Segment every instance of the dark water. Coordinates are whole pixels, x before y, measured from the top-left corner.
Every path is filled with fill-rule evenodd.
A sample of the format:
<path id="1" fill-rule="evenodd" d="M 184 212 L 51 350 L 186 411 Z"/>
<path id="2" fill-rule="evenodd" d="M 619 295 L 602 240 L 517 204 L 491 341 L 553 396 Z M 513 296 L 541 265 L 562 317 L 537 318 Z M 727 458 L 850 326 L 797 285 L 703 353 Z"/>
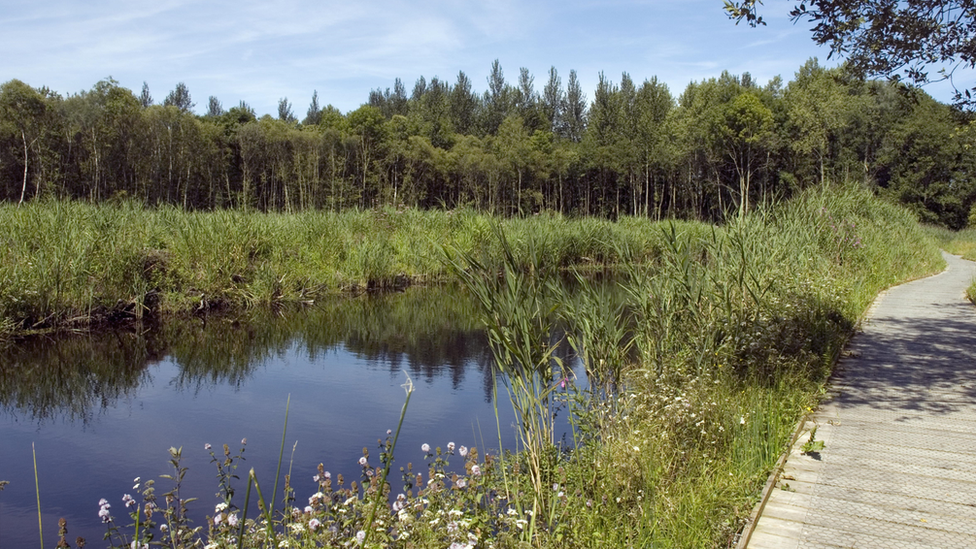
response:
<path id="1" fill-rule="evenodd" d="M 122 496 L 132 492 L 133 479 L 157 479 L 157 496 L 173 487 L 158 475 L 170 473 L 168 447 L 183 447 L 184 465 L 189 467 L 182 496 L 201 498 L 190 507 L 198 526 L 217 504 L 215 470 L 204 447 L 208 442 L 218 451 L 225 442 L 235 451 L 246 436 L 245 460 L 238 471 L 242 479 L 252 466 L 266 492 L 273 485 L 289 394 L 290 406 L 282 476 L 290 466 L 299 504 L 316 490 L 312 479 L 318 464 L 358 481 L 363 446 L 371 451 L 371 464 L 379 466 L 377 440 L 395 428 L 405 396 L 402 386 L 408 373 L 416 386 L 396 451 L 397 467 L 411 460 L 417 470 L 425 470 L 421 444 L 444 447 L 449 442 L 496 452 L 499 445 L 491 387 L 491 354 L 474 314 L 474 305 L 460 293 L 439 289 L 414 289 L 401 294 L 340 299 L 301 310 L 255 313 L 247 318 L 196 318 L 138 330 L 24 342 L 0 354 L 0 479 L 11 482 L 0 494 L 0 548 L 39 547 L 32 446 L 36 451 L 45 547 L 56 545 L 58 518 L 68 519 L 69 540 L 84 536 L 92 547 L 103 547 L 104 529 L 97 517 L 99 498 L 110 500 L 117 519 L 124 525 Z M 499 402 L 504 448 L 515 448 L 510 405 Z M 391 483 L 395 491 L 403 485 L 391 472 Z"/>

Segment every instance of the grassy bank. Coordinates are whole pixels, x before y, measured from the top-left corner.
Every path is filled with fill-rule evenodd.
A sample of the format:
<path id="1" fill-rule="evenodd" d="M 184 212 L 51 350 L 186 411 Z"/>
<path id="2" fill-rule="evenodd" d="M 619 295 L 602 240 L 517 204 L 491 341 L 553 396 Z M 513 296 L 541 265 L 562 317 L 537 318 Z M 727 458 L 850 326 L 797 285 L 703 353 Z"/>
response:
<path id="1" fill-rule="evenodd" d="M 419 281 L 441 280 L 447 274 L 439 252 L 445 246 L 498 259 L 501 253 L 492 235 L 493 218 L 470 211 L 383 210 L 286 214 L 245 213 L 233 211 L 187 212 L 171 208 L 147 209 L 129 203 L 93 205 L 74 202 L 37 202 L 20 206 L 0 205 L 0 226 L 5 227 L 0 252 L 0 334 L 83 325 L 93 321 L 135 317 L 158 311 L 185 311 L 309 301 L 330 293 L 370 288 L 393 287 Z M 593 219 L 569 219 L 554 215 L 499 221 L 517 244 L 520 261 L 525 261 L 523 247 L 531 245 L 544 251 L 538 258 L 543 266 L 598 265 L 618 262 L 617 244 L 651 258 L 660 250 L 660 233 L 646 220 L 630 219 L 617 223 Z"/>
<path id="2" fill-rule="evenodd" d="M 608 257 L 621 260 L 630 272 L 624 287 L 630 297 L 624 305 L 611 303 L 603 289 L 585 284 L 576 296 L 565 295 L 551 282 L 554 260 L 533 231 L 519 232 L 517 223 L 506 227 L 503 235 L 484 233 L 481 241 L 501 251 L 488 262 L 478 246 L 455 245 L 446 266 L 462 277 L 478 301 L 500 372 L 499 396 L 511 395 L 523 443 L 515 453 L 480 452 L 447 444 L 420 449 L 395 447 L 396 433 L 391 433 L 379 455 L 363 455 L 361 480 L 333 478 L 323 468 L 314 480 L 318 491 L 308 502 L 298 502 L 269 494 L 275 479 L 251 477 L 237 486 L 237 500 L 224 489 L 236 460 L 230 449 L 217 463 L 221 494 L 205 528 L 193 534 L 175 504 L 157 501 L 154 486 L 140 486 L 142 502 L 161 506 L 152 514 L 130 507 L 106 524 L 119 547 L 151 536 L 168 546 L 184 547 L 200 536 L 209 547 L 651 547 L 722 547 L 730 545 L 799 417 L 815 404 L 834 360 L 859 317 L 881 289 L 901 281 L 939 271 L 943 265 L 935 245 L 908 213 L 855 188 L 813 190 L 790 202 L 717 228 L 694 224 L 655 226 L 637 242 L 653 242 L 654 254 L 632 261 L 651 247 L 634 244 L 630 233 L 608 233 L 601 237 Z M 566 379 L 559 363 L 550 360 L 557 345 L 572 345 L 584 356 L 591 386 Z M 563 452 L 551 437 L 551 416 L 558 406 L 567 405 L 575 420 L 575 451 Z M 266 504 L 259 510 L 240 499 L 241 492 L 262 489 Z M 389 457 L 421 464 L 398 473 L 389 471 Z M 554 326 L 567 328 L 566 340 L 552 337 Z"/>

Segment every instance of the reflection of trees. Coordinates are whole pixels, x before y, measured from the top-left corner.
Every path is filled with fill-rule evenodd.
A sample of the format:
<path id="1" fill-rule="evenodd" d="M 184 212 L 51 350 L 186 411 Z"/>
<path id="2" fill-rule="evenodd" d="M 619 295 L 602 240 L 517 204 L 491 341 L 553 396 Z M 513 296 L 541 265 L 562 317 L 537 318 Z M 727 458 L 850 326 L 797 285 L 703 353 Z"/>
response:
<path id="1" fill-rule="evenodd" d="M 415 379 L 431 380 L 449 375 L 453 387 L 458 389 L 466 375 L 477 375 L 482 380 L 486 401 L 491 401 L 493 360 L 472 300 L 463 292 L 451 287 L 430 288 L 412 288 L 405 292 L 354 297 L 334 296 L 312 307 L 284 310 L 255 310 L 238 317 L 213 315 L 207 318 L 172 319 L 142 332 L 122 331 L 58 338 L 39 338 L 15 345 L 0 354 L 0 409 L 38 419 L 62 416 L 67 419 L 89 421 L 98 410 L 115 404 L 118 399 L 133 396 L 140 383 L 148 380 L 147 366 L 168 355 L 180 368 L 175 383 L 177 389 L 197 391 L 220 383 L 238 387 L 271 357 L 283 356 L 297 346 L 312 359 L 339 346 L 365 360 L 388 367 L 391 373 L 406 368 Z M 569 363 L 570 348 L 563 344 L 559 354 Z"/>
<path id="2" fill-rule="evenodd" d="M 241 317 L 217 316 L 170 320 L 143 333 L 115 332 L 57 338 L 36 338 L 8 348 L 0 357 L 0 406 L 12 412 L 26 414 L 33 418 L 48 418 L 60 415 L 72 420 L 89 420 L 97 410 L 112 405 L 120 398 L 134 395 L 136 387 L 149 375 L 145 367 L 163 356 L 170 356 L 180 369 L 175 384 L 180 390 L 198 390 L 221 382 L 237 388 L 271 357 L 285 355 L 297 342 L 312 359 L 339 345 L 365 359 L 386 363 L 395 371 L 405 363 L 411 372 L 432 379 L 448 370 L 455 387 L 462 381 L 465 365 L 488 351 L 469 300 L 453 288 L 415 288 L 403 293 L 350 297 L 337 295 L 313 307 L 280 311 L 268 310 L 252 311 Z"/>
<path id="3" fill-rule="evenodd" d="M 98 410 L 111 406 L 119 399 L 132 396 L 138 386 L 148 375 L 146 365 L 158 358 L 153 341 L 135 333 L 118 332 L 80 337 L 70 337 L 58 339 L 36 338 L 8 348 L 0 359 L 0 408 L 7 412 L 22 414 L 37 420 L 47 420 L 59 416 L 75 421 L 89 422 Z"/>

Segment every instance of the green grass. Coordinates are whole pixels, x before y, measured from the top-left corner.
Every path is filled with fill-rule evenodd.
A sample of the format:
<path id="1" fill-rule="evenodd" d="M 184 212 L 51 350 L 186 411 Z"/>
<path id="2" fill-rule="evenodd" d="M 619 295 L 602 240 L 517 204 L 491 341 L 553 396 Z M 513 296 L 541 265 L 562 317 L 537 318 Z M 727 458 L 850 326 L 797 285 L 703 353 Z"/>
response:
<path id="1" fill-rule="evenodd" d="M 150 209 L 128 203 L 92 205 L 78 202 L 36 202 L 22 206 L 0 205 L 0 225 L 5 228 L 0 256 L 0 337 L 26 331 L 83 325 L 93 320 L 140 316 L 151 311 L 175 312 L 301 302 L 344 291 L 398 286 L 407 282 L 444 281 L 448 272 L 440 257 L 445 246 L 475 253 L 492 263 L 500 261 L 503 252 L 492 236 L 492 225 L 498 222 L 517 244 L 514 254 L 524 264 L 528 247 L 544 250 L 541 260 L 544 266 L 605 265 L 620 261 L 613 243 L 623 243 L 647 258 L 659 253 L 659 233 L 650 221 L 633 219 L 622 223 L 547 215 L 526 219 L 499 220 L 468 210 L 449 211 L 383 210 L 286 214 L 245 213 L 236 211 L 187 212 L 169 207 Z"/>

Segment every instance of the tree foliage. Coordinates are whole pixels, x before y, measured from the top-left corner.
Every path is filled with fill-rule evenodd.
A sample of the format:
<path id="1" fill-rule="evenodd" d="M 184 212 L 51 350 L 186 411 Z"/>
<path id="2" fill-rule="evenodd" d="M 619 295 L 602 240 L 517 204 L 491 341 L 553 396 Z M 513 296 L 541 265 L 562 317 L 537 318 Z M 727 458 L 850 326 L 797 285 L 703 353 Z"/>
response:
<path id="1" fill-rule="evenodd" d="M 260 116 L 243 101 L 226 111 L 212 96 L 204 116 L 189 111 L 189 92 L 181 85 L 159 106 L 108 79 L 96 83 L 92 89 L 64 97 L 13 79 L 0 87 L 0 200 L 16 201 L 48 196 L 96 201 L 124 197 L 150 205 L 171 204 L 186 208 L 255 208 L 266 211 L 378 207 L 470 207 L 510 215 L 530 215 L 548 210 L 573 215 L 670 217 L 718 220 L 810 186 L 845 179 L 863 180 L 882 194 L 912 207 L 921 219 L 954 227 L 963 226 L 976 196 L 970 176 L 976 169 L 976 127 L 968 115 L 919 94 L 912 99 L 897 82 L 860 80 L 844 69 L 825 69 L 810 59 L 785 86 L 779 77 L 762 86 L 749 75 L 723 75 L 689 84 L 677 97 L 655 78 L 638 82 L 625 72 L 616 79 L 602 73 L 589 102 L 572 70 L 565 83 L 553 67 L 538 92 L 532 74 L 522 68 L 515 83 L 506 82 L 498 61 L 493 64 L 487 90 L 477 91 L 463 71 L 452 81 L 419 77 L 410 96 L 398 78 L 389 89 L 370 91 L 367 103 L 348 113 L 320 103 L 316 92 L 301 124 L 284 98 L 277 112 Z"/>
<path id="2" fill-rule="evenodd" d="M 831 55 L 838 54 L 846 58 L 848 67 L 859 74 L 889 76 L 897 80 L 904 77 L 917 86 L 936 80 L 950 79 L 956 91 L 956 98 L 960 103 L 973 106 L 975 88 L 960 90 L 955 80 L 957 69 L 971 70 L 976 67 L 976 4 L 971 0 L 806 0 L 789 11 L 793 21 L 805 20 L 813 24 L 811 30 L 813 39 L 817 44 L 830 46 Z M 725 1 L 725 10 L 736 22 L 745 21 L 752 26 L 766 24 L 757 9 L 763 0 Z"/>

